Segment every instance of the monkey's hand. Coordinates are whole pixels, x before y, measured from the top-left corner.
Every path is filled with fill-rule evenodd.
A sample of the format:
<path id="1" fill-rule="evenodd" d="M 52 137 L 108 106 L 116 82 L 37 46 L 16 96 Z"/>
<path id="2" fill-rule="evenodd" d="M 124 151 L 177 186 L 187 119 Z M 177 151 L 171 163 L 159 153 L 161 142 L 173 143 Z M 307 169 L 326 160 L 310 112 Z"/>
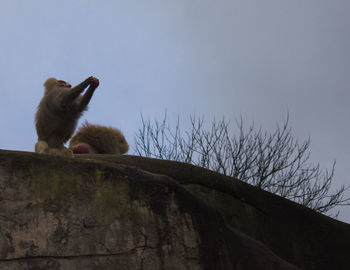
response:
<path id="1" fill-rule="evenodd" d="M 92 77 L 93 79 L 93 84 L 96 88 L 97 87 L 99 86 L 99 82 L 98 78 L 94 77 Z"/>
<path id="2" fill-rule="evenodd" d="M 95 88 L 97 88 L 99 84 L 99 82 L 98 78 L 92 76 L 87 79 L 87 80 L 90 86 L 90 87 Z"/>

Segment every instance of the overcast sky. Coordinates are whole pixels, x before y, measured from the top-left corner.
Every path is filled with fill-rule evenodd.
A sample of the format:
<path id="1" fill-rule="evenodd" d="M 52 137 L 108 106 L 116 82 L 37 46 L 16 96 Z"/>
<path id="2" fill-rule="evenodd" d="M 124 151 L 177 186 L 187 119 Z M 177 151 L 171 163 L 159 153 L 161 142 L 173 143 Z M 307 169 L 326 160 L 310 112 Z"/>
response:
<path id="1" fill-rule="evenodd" d="M 140 112 L 146 119 L 161 118 L 167 108 L 169 119 L 175 119 L 179 113 L 182 122 L 186 122 L 190 114 L 204 115 L 209 122 L 213 117 L 234 120 L 242 116 L 246 124 L 254 123 L 272 131 L 278 123 L 282 123 L 288 112 L 294 136 L 301 141 L 311 137 L 311 156 L 314 163 L 320 162 L 322 168 L 330 168 L 335 158 L 337 162 L 334 187 L 350 183 L 348 168 L 350 161 L 350 121 L 350 0 L 238 0 L 193 0 L 159 1 L 76 0 L 38 1 L 0 0 L 0 75 L 1 81 L 0 96 L 0 149 L 32 151 L 37 140 L 34 124 L 34 113 L 43 93 L 43 83 L 49 76 L 65 80 L 76 85 L 92 74 L 100 79 L 100 85 L 90 102 L 89 111 L 81 118 L 80 123 L 86 119 L 92 122 L 118 127 L 124 132 L 129 143 L 133 146 L 133 136 L 141 125 Z M 350 223 L 350 207 L 341 207 L 339 219 Z"/>

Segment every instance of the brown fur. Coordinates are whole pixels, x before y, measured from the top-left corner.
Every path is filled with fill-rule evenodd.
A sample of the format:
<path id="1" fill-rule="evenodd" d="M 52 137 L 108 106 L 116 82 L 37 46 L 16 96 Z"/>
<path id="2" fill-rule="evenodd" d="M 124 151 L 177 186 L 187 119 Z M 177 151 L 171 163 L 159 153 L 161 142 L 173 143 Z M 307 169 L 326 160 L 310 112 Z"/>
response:
<path id="1" fill-rule="evenodd" d="M 70 142 L 69 148 L 73 150 L 77 148 L 78 145 L 83 144 L 87 145 L 89 149 L 89 153 L 108 154 L 124 154 L 129 150 L 129 146 L 124 136 L 121 131 L 115 128 L 89 124 L 87 121 L 83 125 L 73 137 Z"/>
<path id="2" fill-rule="evenodd" d="M 45 153 L 59 155 L 67 155 L 71 151 L 65 148 L 64 145 L 74 133 L 78 119 L 86 109 L 95 89 L 98 87 L 98 81 L 95 77 L 90 77 L 72 89 L 70 84 L 64 81 L 53 78 L 49 78 L 44 84 L 45 88 L 44 96 L 39 103 L 35 118 L 38 141 L 35 147 L 35 151 L 39 153 Z M 80 95 L 87 86 L 90 86 L 84 95 Z"/>
<path id="3" fill-rule="evenodd" d="M 57 155 L 71 157 L 73 156 L 73 154 L 72 150 L 69 149 L 64 147 L 65 148 L 49 148 L 47 143 L 44 141 L 38 141 L 35 146 L 35 152 L 40 153 L 42 153 L 52 155 Z"/>

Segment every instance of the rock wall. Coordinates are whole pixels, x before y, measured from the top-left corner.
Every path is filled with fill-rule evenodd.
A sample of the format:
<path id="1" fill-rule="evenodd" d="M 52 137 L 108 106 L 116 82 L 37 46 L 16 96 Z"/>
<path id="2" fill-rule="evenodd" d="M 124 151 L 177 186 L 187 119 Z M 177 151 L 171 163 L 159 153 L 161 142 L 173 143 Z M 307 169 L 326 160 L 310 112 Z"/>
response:
<path id="1" fill-rule="evenodd" d="M 350 269 L 348 257 L 350 253 L 350 225 L 333 219 L 290 201 L 256 188 L 238 180 L 211 171 L 187 164 L 176 162 L 131 156 L 79 156 L 83 158 L 97 158 L 109 162 L 114 162 L 131 166 L 135 166 L 154 173 L 168 175 L 194 194 L 217 209 L 224 218 L 226 224 L 261 242 L 281 258 L 303 269 Z"/>
<path id="2" fill-rule="evenodd" d="M 228 269 L 232 270 L 265 269 L 348 269 L 347 257 L 349 253 L 350 225 L 336 221 L 305 208 L 236 180 L 187 164 L 131 156 L 93 155 L 71 158 L 55 157 L 32 153 L 0 150 L 0 269 L 12 270 L 131 269 Z"/>

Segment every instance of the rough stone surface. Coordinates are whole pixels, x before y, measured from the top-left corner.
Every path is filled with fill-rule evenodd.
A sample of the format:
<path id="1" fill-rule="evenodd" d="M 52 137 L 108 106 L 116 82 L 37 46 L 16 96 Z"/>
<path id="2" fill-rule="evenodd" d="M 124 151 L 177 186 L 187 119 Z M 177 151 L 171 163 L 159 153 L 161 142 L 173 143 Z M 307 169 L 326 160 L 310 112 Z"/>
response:
<path id="1" fill-rule="evenodd" d="M 109 156 L 103 155 L 98 157 L 88 156 L 79 156 L 83 158 L 97 158 L 109 162 L 134 166 L 153 173 L 168 175 L 197 196 L 217 209 L 221 214 L 227 224 L 250 237 L 259 241 L 281 258 L 303 269 L 350 269 L 349 255 L 350 251 L 350 225 L 333 219 L 275 195 L 258 189 L 243 182 L 211 171 L 187 164 L 163 160 L 151 159 L 133 156 Z"/>
<path id="2" fill-rule="evenodd" d="M 250 186 L 238 180 L 230 178 L 187 164 L 130 156 L 98 155 L 79 156 L 75 158 L 54 157 L 41 154 L 0 150 L 0 270 L 61 270 L 82 269 L 87 270 L 108 269 L 201 269 L 260 270 L 289 269 L 349 269 L 348 261 L 350 237 L 350 225 L 326 217 L 296 204 Z"/>

